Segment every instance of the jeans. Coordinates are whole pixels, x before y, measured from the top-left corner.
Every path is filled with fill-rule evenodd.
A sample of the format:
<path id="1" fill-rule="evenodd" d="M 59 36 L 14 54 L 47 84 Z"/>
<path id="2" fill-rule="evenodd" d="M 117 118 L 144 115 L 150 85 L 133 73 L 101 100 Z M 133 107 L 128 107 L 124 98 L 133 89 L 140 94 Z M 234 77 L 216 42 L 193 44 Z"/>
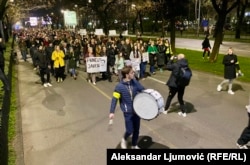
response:
<path id="1" fill-rule="evenodd" d="M 140 78 L 144 78 L 147 64 L 147 62 L 141 62 L 140 65 Z"/>

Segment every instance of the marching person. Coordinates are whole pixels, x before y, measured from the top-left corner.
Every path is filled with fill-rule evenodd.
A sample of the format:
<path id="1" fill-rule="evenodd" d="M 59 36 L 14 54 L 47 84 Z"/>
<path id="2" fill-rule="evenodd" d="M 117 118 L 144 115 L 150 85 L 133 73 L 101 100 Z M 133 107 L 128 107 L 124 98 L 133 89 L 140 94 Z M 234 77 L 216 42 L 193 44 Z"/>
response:
<path id="1" fill-rule="evenodd" d="M 55 77 L 57 82 L 62 82 L 64 77 L 65 77 L 64 74 L 65 63 L 64 59 L 65 55 L 63 51 L 61 50 L 59 45 L 56 45 L 55 48 L 55 50 L 53 51 L 51 59 L 54 61 Z"/>
<path id="2" fill-rule="evenodd" d="M 50 59 L 48 58 L 51 58 L 47 56 L 45 52 L 44 48 L 41 44 L 35 54 L 37 67 L 39 68 L 41 81 L 43 86 L 46 87 L 53 86 L 50 83 L 50 67 L 51 69 L 50 63 Z M 44 76 L 46 75 L 46 80 Z"/>
<path id="3" fill-rule="evenodd" d="M 246 145 L 250 140 L 250 105 L 247 105 L 246 108 L 248 116 L 248 124 L 243 130 L 240 136 L 237 141 L 236 146 L 237 144 L 238 148 L 243 149 L 248 149 L 247 145 Z"/>
<path id="4" fill-rule="evenodd" d="M 181 116 L 186 117 L 186 110 L 183 99 L 185 88 L 187 86 L 180 85 L 180 83 L 178 83 L 178 78 L 180 70 L 180 67 L 187 67 L 188 65 L 188 63 L 186 59 L 184 54 L 180 54 L 178 55 L 175 63 L 174 60 L 175 56 L 171 56 L 170 60 L 169 61 L 166 66 L 167 70 L 172 71 L 170 76 L 166 84 L 169 88 L 169 93 L 166 102 L 165 107 L 165 111 L 162 112 L 165 114 L 167 114 L 169 110 L 170 105 L 172 100 L 176 94 L 177 92 L 178 94 L 178 99 L 180 106 L 181 112 L 177 113 Z"/>
<path id="5" fill-rule="evenodd" d="M 222 90 L 222 86 L 226 83 L 230 84 L 228 86 L 228 94 L 234 95 L 234 92 L 232 91 L 233 81 L 236 77 L 236 65 L 234 65 L 238 62 L 237 57 L 238 56 L 233 53 L 233 49 L 230 47 L 228 50 L 228 54 L 223 57 L 223 62 L 222 62 L 224 65 L 224 79 L 217 87 L 217 91 L 221 91 Z"/>
<path id="6" fill-rule="evenodd" d="M 122 70 L 122 77 L 123 79 L 116 86 L 113 93 L 113 97 L 111 103 L 111 104 L 109 117 L 111 121 L 114 117 L 115 110 L 117 103 L 118 102 L 119 102 L 121 110 L 122 110 L 125 122 L 125 126 L 126 130 L 124 135 L 121 141 L 121 148 L 126 150 L 127 146 L 127 140 L 132 134 L 132 149 L 139 149 L 138 144 L 137 146 L 139 136 L 140 124 L 140 118 L 135 112 L 133 106 L 133 101 L 136 94 L 143 91 L 144 87 L 136 80 L 134 75 L 135 73 L 132 67 L 133 66 L 125 66 Z"/>

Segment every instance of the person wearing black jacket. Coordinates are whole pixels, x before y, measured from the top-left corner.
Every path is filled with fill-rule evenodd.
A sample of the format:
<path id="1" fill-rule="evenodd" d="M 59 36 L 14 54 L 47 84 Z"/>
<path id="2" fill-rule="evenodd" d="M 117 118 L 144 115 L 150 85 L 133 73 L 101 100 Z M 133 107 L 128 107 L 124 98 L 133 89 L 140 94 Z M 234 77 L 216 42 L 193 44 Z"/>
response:
<path id="1" fill-rule="evenodd" d="M 211 47 L 209 39 L 209 35 L 206 35 L 206 36 L 202 43 L 203 55 L 203 60 L 207 51 L 207 57 L 209 60 L 210 51 Z"/>
<path id="2" fill-rule="evenodd" d="M 184 54 L 178 54 L 177 57 L 172 55 L 166 66 L 167 70 L 171 71 L 171 74 L 166 84 L 169 88 L 169 93 L 166 102 L 165 107 L 165 111 L 162 112 L 165 114 L 167 114 L 169 110 L 170 105 L 172 100 L 176 94 L 177 92 L 178 94 L 178 99 L 180 106 L 181 112 L 177 113 L 181 116 L 186 117 L 186 110 L 183 99 L 184 94 L 186 86 L 179 85 L 178 80 L 179 73 L 180 71 L 180 67 L 188 67 L 188 63 L 186 59 Z M 177 60 L 176 62 L 173 60 Z"/>
<path id="3" fill-rule="evenodd" d="M 238 62 L 237 55 L 233 53 L 233 49 L 231 46 L 228 50 L 228 53 L 225 55 L 224 55 L 222 63 L 224 66 L 224 78 L 217 87 L 217 91 L 219 92 L 223 89 L 223 85 L 227 83 L 228 85 L 228 94 L 233 95 L 234 95 L 234 93 L 232 89 L 233 85 L 233 81 L 236 77 L 236 65 Z"/>
<path id="4" fill-rule="evenodd" d="M 40 45 L 37 52 L 36 53 L 36 59 L 37 67 L 39 68 L 41 81 L 43 86 L 46 87 L 53 86 L 50 83 L 50 68 L 51 68 L 50 64 L 50 60 L 48 56 L 46 54 L 42 45 Z M 46 81 L 45 78 L 45 74 L 46 76 Z"/>

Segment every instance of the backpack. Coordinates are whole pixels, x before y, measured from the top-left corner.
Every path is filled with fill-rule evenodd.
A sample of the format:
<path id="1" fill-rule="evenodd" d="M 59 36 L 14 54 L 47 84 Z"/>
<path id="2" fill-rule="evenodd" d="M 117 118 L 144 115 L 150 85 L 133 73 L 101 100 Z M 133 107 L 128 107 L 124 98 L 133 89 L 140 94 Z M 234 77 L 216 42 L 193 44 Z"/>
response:
<path id="1" fill-rule="evenodd" d="M 179 73 L 178 77 L 179 76 L 177 80 L 178 80 L 178 83 L 176 83 L 180 86 L 188 86 L 190 82 L 192 76 L 192 72 L 190 68 L 188 67 L 180 67 Z"/>

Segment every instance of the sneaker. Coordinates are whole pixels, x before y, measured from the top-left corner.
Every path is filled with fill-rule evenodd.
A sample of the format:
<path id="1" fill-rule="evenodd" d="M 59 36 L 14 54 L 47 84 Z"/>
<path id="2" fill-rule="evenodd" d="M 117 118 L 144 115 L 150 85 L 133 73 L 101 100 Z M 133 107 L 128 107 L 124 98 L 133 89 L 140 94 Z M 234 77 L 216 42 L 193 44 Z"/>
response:
<path id="1" fill-rule="evenodd" d="M 248 113 L 250 113 L 250 105 L 246 105 L 245 107 L 246 107 Z"/>
<path id="2" fill-rule="evenodd" d="M 91 83 L 91 80 L 88 80 L 89 83 Z"/>
<path id="3" fill-rule="evenodd" d="M 96 85 L 95 81 L 94 83 L 93 81 L 93 85 Z"/>
<path id="4" fill-rule="evenodd" d="M 51 87 L 52 85 L 53 84 L 47 83 L 47 86 Z"/>
<path id="5" fill-rule="evenodd" d="M 245 145 L 241 145 L 237 143 L 236 144 L 239 149 L 247 149 L 249 148 Z"/>
<path id="6" fill-rule="evenodd" d="M 234 92 L 232 90 L 228 90 L 228 94 L 234 95 Z"/>
<path id="7" fill-rule="evenodd" d="M 186 117 L 186 113 L 182 113 L 182 116 L 185 117 Z"/>
<path id="8" fill-rule="evenodd" d="M 186 113 L 178 112 L 178 115 L 185 117 L 186 117 Z"/>
<path id="9" fill-rule="evenodd" d="M 63 82 L 63 80 L 64 79 L 60 78 L 60 82 Z"/>
<path id="10" fill-rule="evenodd" d="M 47 83 L 44 83 L 43 85 L 44 87 L 48 87 Z"/>
<path id="11" fill-rule="evenodd" d="M 137 146 L 132 146 L 131 149 L 141 149 L 136 145 Z"/>
<path id="12" fill-rule="evenodd" d="M 168 115 L 168 111 L 166 110 L 165 109 L 162 113 L 166 115 L 167 113 Z"/>
<path id="13" fill-rule="evenodd" d="M 123 149 L 127 149 L 127 143 L 125 139 L 123 137 L 121 140 L 121 148 Z"/>
<path id="14" fill-rule="evenodd" d="M 221 91 L 222 90 L 222 86 L 220 85 L 217 86 L 217 91 Z"/>

